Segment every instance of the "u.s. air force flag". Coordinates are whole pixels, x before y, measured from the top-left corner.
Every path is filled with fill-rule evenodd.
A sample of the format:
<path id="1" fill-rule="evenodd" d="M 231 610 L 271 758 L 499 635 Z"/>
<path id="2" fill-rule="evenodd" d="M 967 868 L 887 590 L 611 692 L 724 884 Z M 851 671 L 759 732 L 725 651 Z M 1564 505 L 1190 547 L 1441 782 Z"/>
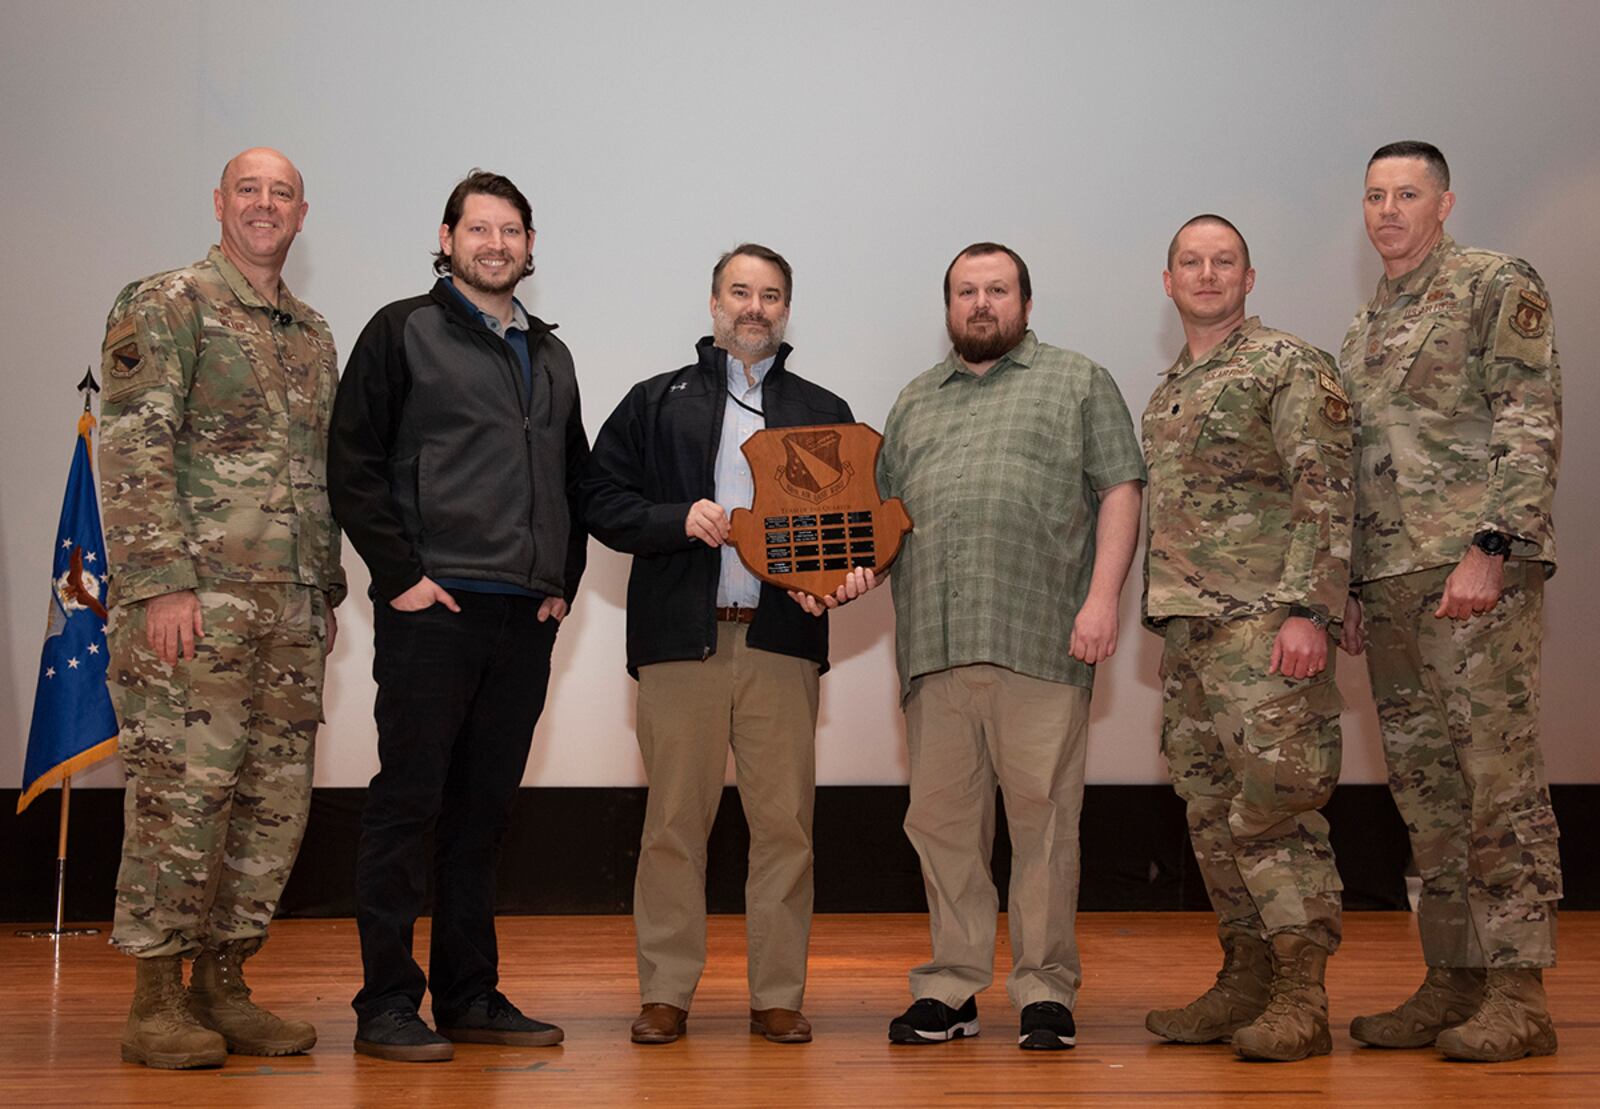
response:
<path id="1" fill-rule="evenodd" d="M 106 559 L 89 450 L 89 438 L 95 421 L 86 411 L 81 421 L 56 538 L 46 631 L 30 730 L 18 813 L 54 783 L 115 752 L 118 727 L 106 683 L 108 648 L 106 636 Z"/>

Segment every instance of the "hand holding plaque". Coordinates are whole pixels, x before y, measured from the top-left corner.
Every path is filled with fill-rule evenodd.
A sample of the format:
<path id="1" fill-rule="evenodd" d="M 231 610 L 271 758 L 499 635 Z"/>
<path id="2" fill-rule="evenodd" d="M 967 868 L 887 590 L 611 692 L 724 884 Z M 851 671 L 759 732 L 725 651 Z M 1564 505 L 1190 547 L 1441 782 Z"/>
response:
<path id="1" fill-rule="evenodd" d="M 894 560 L 912 523 L 899 499 L 882 500 L 876 486 L 875 467 L 883 437 L 868 426 L 860 423 L 767 429 L 754 433 L 741 447 L 750 465 L 755 487 L 752 508 L 732 511 L 729 539 L 746 567 L 759 579 L 782 589 L 806 593 L 820 599 L 835 592 L 853 567 L 864 566 L 881 575 Z"/>

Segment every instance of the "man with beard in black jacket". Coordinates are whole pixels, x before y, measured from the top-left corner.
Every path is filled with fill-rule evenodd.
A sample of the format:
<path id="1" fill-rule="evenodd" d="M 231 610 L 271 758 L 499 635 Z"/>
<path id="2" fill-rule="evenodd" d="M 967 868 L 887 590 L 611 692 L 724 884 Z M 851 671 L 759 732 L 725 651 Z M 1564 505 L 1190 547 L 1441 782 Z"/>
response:
<path id="1" fill-rule="evenodd" d="M 750 506 L 754 482 L 740 445 L 760 428 L 854 422 L 846 402 L 785 368 L 791 348 L 782 341 L 790 309 L 792 269 L 779 253 L 747 242 L 724 254 L 713 270 L 710 304 L 714 335 L 699 340 L 697 362 L 639 383 L 624 398 L 597 436 L 582 502 L 588 529 L 607 546 L 634 555 L 627 601 L 627 666 L 638 681 L 637 729 L 649 790 L 633 901 L 642 1009 L 630 1032 L 634 1043 L 668 1043 L 684 1034 L 688 1009 L 706 959 L 705 846 L 720 801 L 729 747 L 751 836 L 746 900 L 751 1031 L 779 1043 L 809 1042 L 812 1028 L 801 1012 L 812 904 L 812 825 L 819 674 L 828 667 L 826 611 L 874 586 L 871 572 L 859 568 L 826 604 L 759 582 L 726 542 L 732 509 Z"/>
<path id="2" fill-rule="evenodd" d="M 562 1041 L 562 1029 L 525 1016 L 499 992 L 494 907 L 494 866 L 548 687 L 552 648 L 585 566 L 586 536 L 577 517 L 578 485 L 588 454 L 572 357 L 551 326 L 525 312 L 513 290 L 533 270 L 531 206 L 507 178 L 476 169 L 455 188 L 446 205 L 434 267 L 439 278 L 430 292 L 380 309 L 359 338 L 340 382 L 330 435 L 329 483 L 334 515 L 370 569 L 374 615 L 379 771 L 368 788 L 355 886 L 365 984 L 353 1003 L 359 1017 L 354 1050 L 378 1058 L 412 1062 L 448 1060 L 455 1041 L 541 1047 Z M 427 975 L 412 956 L 412 928 L 424 906 L 427 834 L 436 840 L 435 904 Z M 431 992 L 437 1034 L 417 1014 L 425 988 Z"/>

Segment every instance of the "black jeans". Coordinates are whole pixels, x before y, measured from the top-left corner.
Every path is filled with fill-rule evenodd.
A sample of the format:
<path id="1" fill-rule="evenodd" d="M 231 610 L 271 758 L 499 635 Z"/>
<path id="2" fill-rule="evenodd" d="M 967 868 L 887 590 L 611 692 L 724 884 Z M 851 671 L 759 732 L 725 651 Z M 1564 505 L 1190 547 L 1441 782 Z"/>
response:
<path id="1" fill-rule="evenodd" d="M 498 983 L 494 879 L 499 845 L 524 771 L 534 729 L 546 697 L 557 621 L 538 622 L 539 599 L 456 591 L 459 614 L 439 605 L 414 613 L 399 612 L 380 600 L 375 601 L 375 711 L 381 768 L 370 784 L 363 814 L 357 870 L 357 916 L 365 984 L 352 1003 L 363 1021 L 402 1004 L 419 1009 L 425 988 L 431 988 L 433 1015 L 451 1017 Z M 435 906 L 427 977 L 412 956 L 413 924 L 424 908 L 426 889 L 424 846 L 430 827 L 436 831 Z"/>

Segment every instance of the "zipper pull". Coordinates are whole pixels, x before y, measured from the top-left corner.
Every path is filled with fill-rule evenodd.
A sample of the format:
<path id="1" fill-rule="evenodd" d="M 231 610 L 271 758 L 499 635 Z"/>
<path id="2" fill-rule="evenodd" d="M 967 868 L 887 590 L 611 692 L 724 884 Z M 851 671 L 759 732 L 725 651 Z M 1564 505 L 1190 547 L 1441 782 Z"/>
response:
<path id="1" fill-rule="evenodd" d="M 525 414 L 522 423 L 526 442 L 531 442 L 531 425 L 529 416 Z"/>

